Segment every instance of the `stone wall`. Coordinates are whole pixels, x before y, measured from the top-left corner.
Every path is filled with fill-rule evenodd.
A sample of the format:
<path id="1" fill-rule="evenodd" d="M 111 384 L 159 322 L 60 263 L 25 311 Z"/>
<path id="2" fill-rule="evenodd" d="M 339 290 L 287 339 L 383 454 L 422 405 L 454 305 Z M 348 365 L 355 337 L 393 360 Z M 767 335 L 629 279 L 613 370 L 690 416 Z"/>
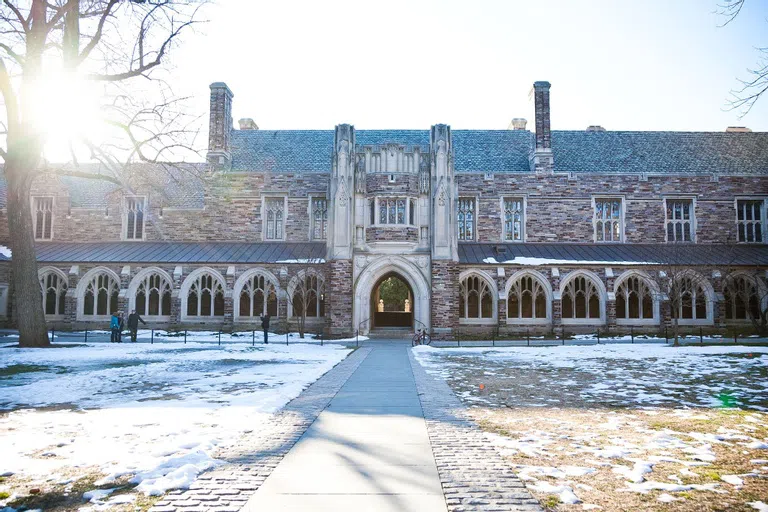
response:
<path id="1" fill-rule="evenodd" d="M 648 176 L 645 182 L 637 175 L 606 175 L 601 174 L 577 175 L 574 180 L 563 174 L 497 173 L 490 181 L 481 173 L 456 173 L 460 196 L 473 196 L 478 197 L 477 242 L 499 242 L 502 238 L 503 223 L 500 200 L 505 197 L 526 197 L 525 228 L 527 242 L 592 242 L 594 238 L 592 197 L 597 196 L 615 196 L 624 198 L 625 242 L 630 243 L 665 243 L 665 222 L 664 197 L 682 196 L 695 198 L 696 241 L 703 243 L 735 242 L 736 232 L 736 214 L 734 200 L 736 196 L 768 190 L 768 176 L 744 177 L 720 177 L 716 183 L 708 176 Z"/>
<path id="2" fill-rule="evenodd" d="M 366 229 L 366 239 L 369 243 L 374 242 L 387 241 L 418 242 L 418 229 L 414 227 L 390 226 L 373 226 Z"/>
<path id="3" fill-rule="evenodd" d="M 333 260 L 328 265 L 328 304 L 326 310 L 329 315 L 329 326 L 330 334 L 336 336 L 348 336 L 353 334 L 357 327 L 352 325 L 353 313 L 353 267 L 352 260 Z"/>
<path id="4" fill-rule="evenodd" d="M 432 272 L 431 325 L 435 338 L 448 338 L 452 336 L 451 330 L 458 326 L 459 314 L 458 308 L 459 290 L 459 265 L 455 262 L 447 260 L 432 260 L 431 265 Z"/>

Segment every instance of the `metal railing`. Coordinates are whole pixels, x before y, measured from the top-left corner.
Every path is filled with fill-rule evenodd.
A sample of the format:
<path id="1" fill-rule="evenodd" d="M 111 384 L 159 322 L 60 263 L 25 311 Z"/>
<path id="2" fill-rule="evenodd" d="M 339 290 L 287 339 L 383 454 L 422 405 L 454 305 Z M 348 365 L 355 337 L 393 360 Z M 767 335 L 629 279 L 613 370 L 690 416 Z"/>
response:
<path id="1" fill-rule="evenodd" d="M 357 328 L 355 332 L 356 342 L 356 346 L 359 347 L 359 341 L 360 327 L 366 323 L 370 321 L 370 317 L 369 317 L 364 320 L 358 323 L 358 324 Z"/>

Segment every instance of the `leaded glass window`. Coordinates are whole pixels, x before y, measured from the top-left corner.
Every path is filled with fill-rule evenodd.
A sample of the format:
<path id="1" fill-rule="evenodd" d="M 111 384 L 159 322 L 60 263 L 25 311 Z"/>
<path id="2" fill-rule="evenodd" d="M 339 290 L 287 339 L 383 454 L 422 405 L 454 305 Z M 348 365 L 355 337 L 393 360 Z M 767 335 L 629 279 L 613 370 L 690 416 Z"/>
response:
<path id="1" fill-rule="evenodd" d="M 761 300 L 756 277 L 735 276 L 727 280 L 724 287 L 725 311 L 725 316 L 726 320 L 759 320 L 761 316 L 760 306 Z"/>
<path id="2" fill-rule="evenodd" d="M 524 219 L 523 200 L 519 198 L 505 198 L 503 203 L 504 207 L 504 241 L 522 241 L 523 237 Z"/>
<path id="3" fill-rule="evenodd" d="M 125 234 L 127 240 L 142 240 L 144 236 L 144 220 L 145 198 L 141 197 L 125 197 L 126 212 L 125 214 L 126 236 Z"/>
<path id="4" fill-rule="evenodd" d="M 459 198 L 458 205 L 457 219 L 458 229 L 458 239 L 461 241 L 473 241 L 475 238 L 475 223 L 476 219 L 475 214 L 475 198 Z"/>
<path id="5" fill-rule="evenodd" d="M 53 207 L 54 197 L 35 197 L 34 200 L 35 223 L 34 230 L 36 240 L 52 240 Z"/>
<path id="6" fill-rule="evenodd" d="M 379 225 L 405 225 L 407 218 L 412 225 L 412 212 L 409 214 L 409 210 L 412 206 L 412 202 L 404 198 L 378 198 L 379 212 Z"/>
<path id="7" fill-rule="evenodd" d="M 596 198 L 594 201 L 595 208 L 594 209 L 595 241 L 618 242 L 622 241 L 622 224 L 621 220 L 622 214 L 622 200 L 617 198 L 605 199 L 607 198 Z"/>
<path id="8" fill-rule="evenodd" d="M 265 240 L 282 240 L 284 237 L 284 199 L 280 197 L 281 198 L 266 198 L 265 201 L 266 231 Z"/>
<path id="9" fill-rule="evenodd" d="M 327 200 L 323 197 L 313 197 L 311 205 L 312 215 L 312 240 L 323 240 L 327 238 Z"/>
<path id="10" fill-rule="evenodd" d="M 666 233 L 668 242 L 692 242 L 694 239 L 694 233 L 693 226 L 694 218 L 693 199 L 666 199 Z"/>
<path id="11" fill-rule="evenodd" d="M 765 202 L 762 200 L 737 200 L 737 233 L 739 242 L 756 243 L 763 243 L 764 239 L 764 206 Z"/>

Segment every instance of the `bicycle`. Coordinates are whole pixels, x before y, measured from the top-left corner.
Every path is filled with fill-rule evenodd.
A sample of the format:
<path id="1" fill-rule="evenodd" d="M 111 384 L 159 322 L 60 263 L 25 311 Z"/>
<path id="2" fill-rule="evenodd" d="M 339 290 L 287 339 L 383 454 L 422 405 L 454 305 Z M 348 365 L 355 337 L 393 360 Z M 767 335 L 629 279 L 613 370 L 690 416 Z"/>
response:
<path id="1" fill-rule="evenodd" d="M 431 342 L 431 337 L 424 329 L 419 332 L 417 331 L 414 335 L 412 339 L 412 346 L 421 345 L 429 345 Z"/>

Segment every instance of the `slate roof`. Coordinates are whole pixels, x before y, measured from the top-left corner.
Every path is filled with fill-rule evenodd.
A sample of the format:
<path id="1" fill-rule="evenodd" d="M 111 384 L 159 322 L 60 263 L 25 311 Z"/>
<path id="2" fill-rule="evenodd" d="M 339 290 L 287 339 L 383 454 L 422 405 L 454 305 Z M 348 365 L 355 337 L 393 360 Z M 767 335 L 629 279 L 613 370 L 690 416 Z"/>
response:
<path id="1" fill-rule="evenodd" d="M 175 264 L 194 263 L 224 263 L 228 264 L 273 263 L 306 263 L 308 259 L 317 262 L 324 262 L 326 247 L 323 242 L 291 243 L 270 242 L 250 243 L 224 242 L 198 243 L 188 242 L 110 242 L 88 243 L 67 243 L 48 242 L 35 244 L 38 262 L 51 263 L 167 263 Z"/>
<path id="2" fill-rule="evenodd" d="M 134 164 L 136 171 L 149 186 L 152 194 L 162 197 L 162 203 L 165 208 L 190 209 L 202 209 L 204 205 L 204 185 L 201 177 L 207 169 L 205 164 L 189 164 L 177 167 L 165 167 L 149 164 Z M 69 191 L 71 208 L 99 208 L 107 205 L 109 195 L 122 187 L 108 181 L 68 176 L 60 176 L 60 181 Z M 5 208 L 7 196 L 5 176 L 0 167 L 0 208 Z M 77 171 L 108 174 L 99 164 L 82 164 Z"/>
<path id="3" fill-rule="evenodd" d="M 706 244 L 587 244 L 565 243 L 527 243 L 505 244 L 477 243 L 459 243 L 458 248 L 459 262 L 463 264 L 497 264 L 501 263 L 527 265 L 608 265 L 612 264 L 675 265 L 749 265 L 768 266 L 768 245 L 734 245 L 730 246 Z M 497 247 L 504 247 L 507 252 L 499 254 Z"/>
<path id="4" fill-rule="evenodd" d="M 678 174 L 703 173 L 768 174 L 768 132 L 745 133 L 705 132 L 559 131 L 552 131 L 552 146 L 556 172 Z M 232 169 L 236 171 L 315 172 L 329 172 L 334 135 L 332 130 L 275 131 L 257 130 L 232 130 Z M 530 172 L 529 156 L 534 149 L 534 134 L 525 130 L 452 130 L 456 172 Z M 410 146 L 418 145 L 426 150 L 429 145 L 429 130 L 356 130 L 357 145 L 377 145 L 393 142 Z"/>
<path id="5" fill-rule="evenodd" d="M 556 171 L 585 173 L 590 172 L 620 173 L 683 174 L 693 173 L 768 174 L 768 132 L 745 133 L 733 132 L 645 132 L 619 131 L 592 132 L 582 131 L 552 131 L 552 146 Z"/>

